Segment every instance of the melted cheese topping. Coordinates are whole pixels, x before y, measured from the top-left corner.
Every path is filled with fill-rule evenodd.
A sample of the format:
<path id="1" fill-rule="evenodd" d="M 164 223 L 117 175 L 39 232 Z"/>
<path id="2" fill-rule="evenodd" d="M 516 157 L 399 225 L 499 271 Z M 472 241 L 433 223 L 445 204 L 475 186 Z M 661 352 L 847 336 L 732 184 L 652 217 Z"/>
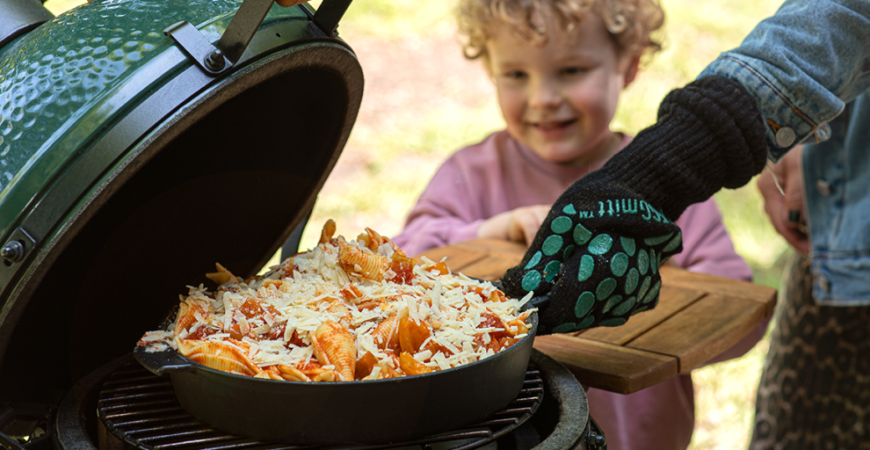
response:
<path id="1" fill-rule="evenodd" d="M 145 334 L 139 344 L 156 350 L 167 345 L 176 349 L 185 342 L 218 341 L 235 345 L 256 365 L 263 370 L 280 364 L 294 367 L 305 372 L 318 362 L 310 336 L 326 321 L 337 322 L 353 336 L 356 360 L 371 352 L 378 362 L 364 380 L 404 375 L 398 360 L 400 351 L 378 342 L 376 331 L 381 322 L 397 315 L 396 326 L 404 316 L 431 330 L 425 340 L 411 356 L 430 370 L 442 370 L 477 361 L 492 356 L 525 336 L 528 329 L 527 319 L 534 310 L 520 313 L 520 308 L 531 298 L 531 294 L 522 299 L 507 299 L 492 284 L 449 272 L 443 262 L 436 263 L 424 257 L 423 262 L 414 265 L 410 279 L 399 277 L 395 267 L 385 267 L 374 276 L 358 264 L 350 265 L 340 258 L 341 247 L 357 249 L 362 255 L 382 257 L 377 261 L 390 261 L 396 253 L 405 255 L 388 240 L 372 251 L 362 239 L 348 242 L 341 237 L 325 242 L 274 267 L 265 275 L 242 281 L 218 265 L 227 280 L 214 293 L 202 287 L 189 287 L 189 294 L 181 299 L 192 313 L 191 323 L 180 330 L 152 331 Z M 333 369 L 332 365 L 324 364 L 316 368 L 320 372 Z"/>

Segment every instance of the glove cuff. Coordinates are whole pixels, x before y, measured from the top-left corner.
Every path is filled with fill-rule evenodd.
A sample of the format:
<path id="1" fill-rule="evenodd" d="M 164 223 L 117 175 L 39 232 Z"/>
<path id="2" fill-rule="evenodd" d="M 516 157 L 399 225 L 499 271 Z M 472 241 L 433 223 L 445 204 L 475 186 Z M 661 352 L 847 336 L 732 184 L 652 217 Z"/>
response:
<path id="1" fill-rule="evenodd" d="M 671 220 L 676 220 L 689 205 L 706 200 L 723 187 L 737 188 L 747 183 L 764 168 L 767 152 L 763 120 L 754 99 L 740 84 L 722 76 L 708 76 L 668 93 L 660 106 L 657 123 L 638 134 L 629 146 L 615 156 L 599 171 L 589 175 L 609 178 L 632 188 L 639 196 L 658 208 Z"/>

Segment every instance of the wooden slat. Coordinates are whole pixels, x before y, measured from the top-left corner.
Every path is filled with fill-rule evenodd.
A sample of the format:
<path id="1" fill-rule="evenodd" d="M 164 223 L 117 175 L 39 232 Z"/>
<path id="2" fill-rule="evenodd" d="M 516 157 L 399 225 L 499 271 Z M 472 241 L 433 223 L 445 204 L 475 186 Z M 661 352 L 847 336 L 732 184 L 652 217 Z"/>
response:
<path id="1" fill-rule="evenodd" d="M 493 253 L 486 257 L 470 264 L 457 271 L 468 276 L 490 281 L 499 281 L 509 267 L 510 268 L 519 261 L 511 255 L 506 255 L 498 253 Z"/>
<path id="2" fill-rule="evenodd" d="M 477 239 L 461 242 L 453 245 L 461 248 L 480 249 L 490 253 L 502 253 L 516 256 L 516 263 L 512 264 L 513 266 L 521 260 L 527 249 L 524 245 L 509 241 L 493 239 Z"/>
<path id="3" fill-rule="evenodd" d="M 631 393 L 658 383 L 678 374 L 678 364 L 676 358 L 666 356 L 581 338 L 555 334 L 535 337 L 534 347 L 565 365 L 577 378 L 582 384 L 618 393 Z"/>
<path id="4" fill-rule="evenodd" d="M 461 272 L 463 268 L 470 264 L 485 258 L 490 253 L 478 248 L 473 248 L 454 246 L 448 246 L 431 249 L 423 252 L 414 258 L 421 262 L 421 256 L 425 256 L 431 260 L 437 262 L 441 261 L 442 258 L 447 257 L 446 264 L 453 272 Z"/>
<path id="5" fill-rule="evenodd" d="M 727 297 L 711 294 L 703 297 L 652 329 L 626 344 L 627 347 L 676 357 L 679 361 L 679 373 L 688 372 L 726 350 L 738 342 L 767 317 L 765 313 L 765 304 L 743 297 Z"/>
<path id="6" fill-rule="evenodd" d="M 631 317 L 624 325 L 617 327 L 600 327 L 587 330 L 578 334 L 586 339 L 591 339 L 618 345 L 623 345 L 655 327 L 705 295 L 703 292 L 668 286 L 661 287 L 659 305 L 654 309 L 640 313 Z"/>
<path id="7" fill-rule="evenodd" d="M 776 289 L 756 284 L 705 274 L 687 271 L 682 269 L 670 267 L 661 267 L 661 273 L 663 284 L 714 293 L 729 297 L 733 296 L 747 298 L 762 303 L 766 305 L 766 315 L 771 316 L 776 302 Z"/>

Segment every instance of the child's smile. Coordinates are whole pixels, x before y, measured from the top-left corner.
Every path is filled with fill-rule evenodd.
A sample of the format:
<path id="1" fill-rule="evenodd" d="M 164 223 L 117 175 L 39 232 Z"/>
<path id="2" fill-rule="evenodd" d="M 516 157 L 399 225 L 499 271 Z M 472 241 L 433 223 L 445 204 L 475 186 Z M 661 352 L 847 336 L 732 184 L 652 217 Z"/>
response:
<path id="1" fill-rule="evenodd" d="M 637 58 L 620 56 L 602 20 L 597 15 L 589 15 L 569 34 L 558 30 L 548 33 L 549 38 L 545 43 L 537 44 L 518 38 L 508 26 L 499 27 L 487 44 L 490 71 L 495 83 L 502 112 L 510 134 L 545 160 L 559 163 L 583 165 L 603 161 L 616 151 L 609 126 L 615 112 L 621 90 L 633 77 Z"/>
<path id="2" fill-rule="evenodd" d="M 527 123 L 531 126 L 540 134 L 543 141 L 555 141 L 563 139 L 572 131 L 572 127 L 578 122 L 576 118 L 565 120 L 551 120 Z"/>

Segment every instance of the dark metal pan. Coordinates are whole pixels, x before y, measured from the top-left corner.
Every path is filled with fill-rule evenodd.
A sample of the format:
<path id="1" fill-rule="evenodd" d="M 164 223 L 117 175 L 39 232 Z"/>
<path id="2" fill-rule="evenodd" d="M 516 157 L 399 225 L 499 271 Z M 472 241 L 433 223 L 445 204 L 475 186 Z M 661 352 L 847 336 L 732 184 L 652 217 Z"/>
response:
<path id="1" fill-rule="evenodd" d="M 206 424 L 230 433 L 264 440 L 302 445 L 355 443 L 360 444 L 399 442 L 435 434 L 482 421 L 505 406 L 515 398 L 522 386 L 538 324 L 538 314 L 530 316 L 531 326 L 528 335 L 507 349 L 481 361 L 446 370 L 394 379 L 342 382 L 297 382 L 260 379 L 222 372 L 194 362 L 173 351 L 148 352 L 141 345 L 134 350 L 134 356 L 145 368 L 158 375 L 169 374 L 180 404 L 192 415 Z M 541 304 L 530 302 L 525 307 Z"/>

